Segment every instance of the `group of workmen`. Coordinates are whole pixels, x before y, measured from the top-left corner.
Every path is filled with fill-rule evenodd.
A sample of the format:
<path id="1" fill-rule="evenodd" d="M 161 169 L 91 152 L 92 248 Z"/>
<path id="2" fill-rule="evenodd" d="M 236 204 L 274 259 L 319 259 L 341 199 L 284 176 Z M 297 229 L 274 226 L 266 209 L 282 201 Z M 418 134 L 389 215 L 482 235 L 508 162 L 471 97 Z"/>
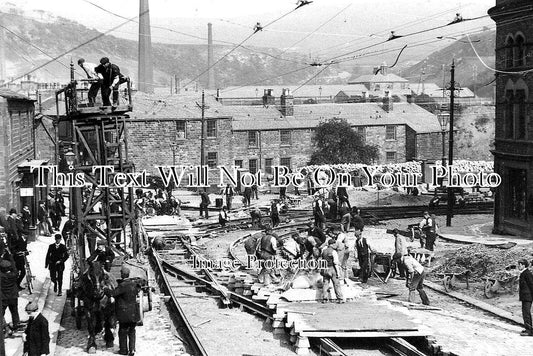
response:
<path id="1" fill-rule="evenodd" d="M 16 337 L 16 332 L 23 329 L 24 351 L 28 356 L 49 354 L 49 339 L 48 322 L 44 316 L 38 312 L 39 307 L 36 301 L 30 300 L 25 309 L 29 316 L 28 321 L 21 321 L 18 313 L 19 292 L 25 289 L 21 285 L 25 275 L 28 262 L 25 257 L 28 253 L 27 244 L 31 222 L 31 216 L 24 206 L 22 214 L 18 214 L 15 208 L 10 209 L 9 214 L 5 217 L 5 209 L 0 209 L 0 296 L 2 303 L 3 332 L 6 337 Z M 137 283 L 129 279 L 129 271 L 125 267 L 121 271 L 122 279 L 112 295 L 115 299 L 116 315 L 119 326 L 119 354 L 130 355 L 135 355 L 135 323 L 131 323 L 131 315 L 120 311 L 137 309 L 136 299 L 138 291 Z M 65 222 L 62 227 L 61 233 L 55 233 L 54 238 L 55 242 L 48 246 L 45 259 L 45 268 L 49 269 L 50 277 L 54 291 L 58 296 L 62 296 L 63 274 L 65 263 L 69 257 L 69 251 L 63 241 L 69 241 L 71 235 L 76 233 L 76 222 L 75 217 L 71 215 Z M 108 272 L 115 256 L 104 240 L 99 239 L 94 249 L 87 260 L 88 264 L 99 261 Z M 8 308 L 10 313 L 12 322 L 7 324 L 3 316 Z M 59 228 L 52 227 L 41 234 L 46 236 L 51 231 L 58 231 Z M 40 217 L 39 223 L 43 222 L 44 218 Z"/>
<path id="2" fill-rule="evenodd" d="M 128 81 L 128 78 L 121 74 L 120 69 L 117 65 L 110 62 L 109 58 L 104 57 L 100 59 L 99 65 L 92 63 L 86 62 L 84 58 L 80 58 L 78 61 L 78 65 L 82 68 L 91 84 L 89 89 L 88 96 L 89 106 L 95 106 L 97 93 L 100 89 L 101 93 L 103 106 L 113 106 L 115 107 L 119 105 L 119 85 Z M 111 93 L 113 101 L 111 105 L 110 97 Z"/>

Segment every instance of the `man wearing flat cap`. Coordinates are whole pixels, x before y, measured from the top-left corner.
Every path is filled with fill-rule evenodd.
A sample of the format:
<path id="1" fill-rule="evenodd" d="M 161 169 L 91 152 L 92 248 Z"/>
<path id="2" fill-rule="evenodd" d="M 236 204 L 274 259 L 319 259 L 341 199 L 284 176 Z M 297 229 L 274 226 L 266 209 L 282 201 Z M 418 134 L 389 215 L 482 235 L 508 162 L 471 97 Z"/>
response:
<path id="1" fill-rule="evenodd" d="M 121 275 L 122 279 L 119 283 L 118 287 L 114 290 L 113 295 L 115 298 L 115 306 L 116 316 L 119 323 L 119 329 L 118 333 L 119 337 L 119 354 L 124 355 L 135 356 L 135 351 L 136 334 L 135 327 L 141 321 L 140 314 L 140 307 L 136 301 L 137 295 L 140 290 L 140 284 L 134 279 L 129 279 L 130 271 L 124 264 L 121 269 Z"/>
<path id="2" fill-rule="evenodd" d="M 13 327 L 14 330 L 18 328 L 20 320 L 18 310 L 18 287 L 17 280 L 18 272 L 14 266 L 14 261 L 2 259 L 0 262 L 0 278 L 1 282 L 0 297 L 2 301 L 2 317 L 4 317 L 5 311 L 8 307 L 11 314 Z"/>
<path id="3" fill-rule="evenodd" d="M 69 257 L 67 249 L 65 245 L 61 243 L 62 235 L 60 234 L 55 234 L 55 243 L 50 245 L 48 249 L 45 261 L 45 268 L 49 268 L 50 272 L 50 278 L 54 285 L 54 292 L 58 292 L 58 296 L 61 296 L 62 294 L 63 272 L 65 268 L 65 262 Z"/>
<path id="4" fill-rule="evenodd" d="M 333 282 L 333 286 L 338 303 L 344 303 L 345 301 L 343 297 L 341 287 L 339 281 L 339 259 L 337 251 L 337 242 L 333 239 L 328 240 L 328 247 L 323 251 L 321 256 L 322 260 L 326 261 L 327 268 L 321 270 L 321 274 L 323 277 L 323 284 L 322 303 L 328 301 L 330 294 L 329 292 L 330 288 L 329 281 L 331 280 Z"/>
<path id="5" fill-rule="evenodd" d="M 24 343 L 23 350 L 23 354 L 29 356 L 34 356 L 47 355 L 50 353 L 49 346 L 50 339 L 49 334 L 48 322 L 42 314 L 38 312 L 38 304 L 34 301 L 32 301 L 27 304 L 25 309 L 29 316 L 29 320 L 23 338 Z"/>

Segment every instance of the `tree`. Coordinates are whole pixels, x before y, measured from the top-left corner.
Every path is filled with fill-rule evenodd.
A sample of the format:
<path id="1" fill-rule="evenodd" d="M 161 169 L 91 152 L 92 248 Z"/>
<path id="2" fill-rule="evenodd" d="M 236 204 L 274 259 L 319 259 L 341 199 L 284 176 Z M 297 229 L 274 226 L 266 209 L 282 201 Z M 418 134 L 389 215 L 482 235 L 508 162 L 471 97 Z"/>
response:
<path id="1" fill-rule="evenodd" d="M 377 159 L 379 155 L 377 147 L 372 145 L 366 145 L 361 137 L 350 125 L 345 119 L 334 118 L 333 119 L 320 123 L 316 129 L 313 141 L 316 151 L 311 155 L 310 165 L 332 164 L 353 163 L 371 164 L 373 160 Z"/>

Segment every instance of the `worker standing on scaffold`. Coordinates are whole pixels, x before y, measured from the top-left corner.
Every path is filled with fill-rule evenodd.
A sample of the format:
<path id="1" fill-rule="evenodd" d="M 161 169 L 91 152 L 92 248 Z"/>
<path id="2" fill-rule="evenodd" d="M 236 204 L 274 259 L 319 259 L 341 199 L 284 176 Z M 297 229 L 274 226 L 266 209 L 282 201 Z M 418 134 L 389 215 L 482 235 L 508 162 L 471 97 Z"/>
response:
<path id="1" fill-rule="evenodd" d="M 99 89 L 100 89 L 102 83 L 103 75 L 96 72 L 95 70 L 97 66 L 93 63 L 86 62 L 84 58 L 80 58 L 78 61 L 78 65 L 83 69 L 86 74 L 88 79 L 92 81 L 89 89 L 88 96 L 89 106 L 94 106 L 96 101 L 96 97 Z"/>
<path id="2" fill-rule="evenodd" d="M 118 66 L 114 64 L 110 63 L 109 58 L 103 57 L 100 61 L 100 65 L 95 68 L 95 72 L 103 76 L 101 91 L 103 103 L 104 106 L 111 106 L 109 98 L 111 91 L 113 94 L 113 106 L 115 107 L 119 105 L 119 95 L 118 88 L 119 90 L 119 85 L 126 82 L 127 78 L 122 75 Z"/>

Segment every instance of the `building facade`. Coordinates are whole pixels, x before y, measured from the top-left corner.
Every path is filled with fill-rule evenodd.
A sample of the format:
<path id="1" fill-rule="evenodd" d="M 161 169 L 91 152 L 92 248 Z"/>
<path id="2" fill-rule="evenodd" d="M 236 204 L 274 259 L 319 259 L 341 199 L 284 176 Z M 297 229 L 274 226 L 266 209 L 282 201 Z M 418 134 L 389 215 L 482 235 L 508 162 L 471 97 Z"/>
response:
<path id="1" fill-rule="evenodd" d="M 502 177 L 502 182 L 497 190 L 495 202 L 494 231 L 500 233 L 507 233 L 533 237 L 533 121 L 531 116 L 533 107 L 533 75 L 529 71 L 533 70 L 533 35 L 530 30 L 533 26 L 533 19 L 522 14 L 533 12 L 533 4 L 528 0 L 496 0 L 496 6 L 489 10 L 489 14 L 496 23 L 496 69 L 501 72 L 496 73 L 496 92 L 495 147 L 493 151 L 496 172 Z"/>
<path id="2" fill-rule="evenodd" d="M 8 210 L 13 207 L 20 211 L 21 206 L 21 185 L 22 181 L 18 166 L 34 158 L 33 131 L 34 109 L 34 102 L 25 96 L 18 94 L 7 89 L 0 89 L 0 206 Z"/>

